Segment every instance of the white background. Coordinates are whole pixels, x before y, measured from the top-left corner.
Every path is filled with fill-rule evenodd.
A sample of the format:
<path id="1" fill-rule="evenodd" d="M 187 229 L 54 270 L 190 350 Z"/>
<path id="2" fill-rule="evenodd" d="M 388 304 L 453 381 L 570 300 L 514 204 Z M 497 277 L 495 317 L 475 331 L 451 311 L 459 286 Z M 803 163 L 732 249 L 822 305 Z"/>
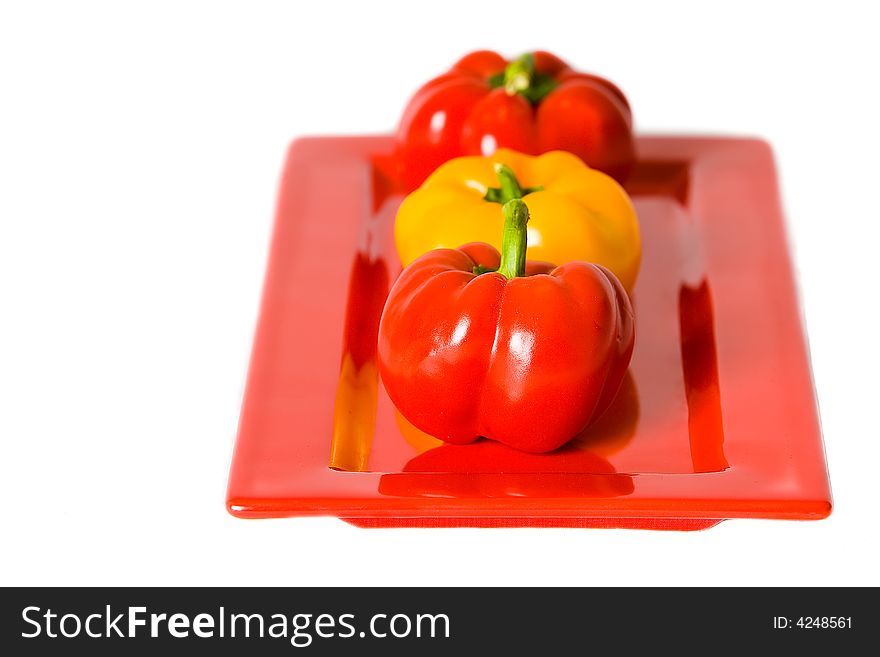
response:
<path id="1" fill-rule="evenodd" d="M 0 584 L 214 585 L 437 584 L 734 585 L 878 585 L 878 416 L 878 236 L 878 168 L 877 23 L 866 3 L 645 3 L 529 2 L 324 2 L 3 3 L 0 13 L 0 441 Z M 359 530 L 333 518 L 241 521 L 224 511 L 225 486 L 252 339 L 280 168 L 289 139 L 309 133 L 387 133 L 415 87 L 471 49 L 489 47 L 511 55 L 533 48 L 551 49 L 580 67 L 612 78 L 627 92 L 642 131 L 758 135 L 775 147 L 811 349 L 836 509 L 822 522 L 730 521 L 700 533 L 667 533 L 613 530 Z"/>

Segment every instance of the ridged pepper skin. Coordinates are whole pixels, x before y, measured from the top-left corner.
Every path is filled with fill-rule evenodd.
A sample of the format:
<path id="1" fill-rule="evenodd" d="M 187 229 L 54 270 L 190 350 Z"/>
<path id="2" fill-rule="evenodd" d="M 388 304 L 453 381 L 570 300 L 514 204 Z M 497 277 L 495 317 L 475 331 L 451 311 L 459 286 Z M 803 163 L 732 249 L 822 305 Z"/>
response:
<path id="1" fill-rule="evenodd" d="M 575 261 L 557 267 L 539 262 L 526 262 L 523 274 L 509 278 L 497 272 L 474 273 L 503 266 L 498 250 L 486 244 L 469 244 L 457 249 L 437 249 L 422 256 L 403 271 L 390 292 L 380 322 L 378 342 L 379 371 L 386 390 L 399 411 L 417 428 L 449 443 L 464 444 L 483 436 L 528 452 L 546 452 L 560 447 L 597 418 L 610 405 L 628 368 L 634 344 L 634 317 L 628 296 L 617 278 L 603 266 Z"/>
<path id="2" fill-rule="evenodd" d="M 508 167 L 531 215 L 528 227 L 527 258 L 558 263 L 579 260 L 600 264 L 611 270 L 628 291 L 632 291 L 640 267 L 641 245 L 638 217 L 629 196 L 617 182 L 602 172 L 591 168 L 570 152 L 554 151 L 536 157 L 500 148 L 491 156 L 474 156 L 457 158 L 443 164 L 420 187 L 405 198 L 398 210 L 394 228 L 395 246 L 402 262 L 405 266 L 427 251 L 437 248 L 455 248 L 462 244 L 476 241 L 488 243 L 500 249 L 503 222 L 501 202 L 487 200 L 488 191 L 499 187 L 499 165 Z"/>
<path id="3" fill-rule="evenodd" d="M 625 96 L 616 85 L 601 77 L 577 71 L 555 55 L 544 51 L 530 52 L 510 62 L 493 51 L 477 51 L 464 56 L 446 73 L 429 81 L 416 92 L 406 107 L 397 131 L 397 149 L 405 182 L 411 189 L 416 187 L 438 166 L 449 159 L 463 155 L 492 154 L 496 148 L 505 147 L 532 154 L 555 150 L 567 150 L 621 182 L 626 179 L 634 163 L 635 151 L 631 109 Z"/>

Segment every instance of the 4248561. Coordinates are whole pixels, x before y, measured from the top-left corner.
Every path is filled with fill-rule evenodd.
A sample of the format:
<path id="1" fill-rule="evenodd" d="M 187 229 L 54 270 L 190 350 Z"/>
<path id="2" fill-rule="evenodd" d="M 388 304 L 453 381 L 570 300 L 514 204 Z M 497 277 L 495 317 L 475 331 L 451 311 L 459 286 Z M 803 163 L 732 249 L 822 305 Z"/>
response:
<path id="1" fill-rule="evenodd" d="M 852 629 L 852 617 L 801 616 L 796 619 L 783 616 L 777 616 L 773 618 L 773 629 Z"/>

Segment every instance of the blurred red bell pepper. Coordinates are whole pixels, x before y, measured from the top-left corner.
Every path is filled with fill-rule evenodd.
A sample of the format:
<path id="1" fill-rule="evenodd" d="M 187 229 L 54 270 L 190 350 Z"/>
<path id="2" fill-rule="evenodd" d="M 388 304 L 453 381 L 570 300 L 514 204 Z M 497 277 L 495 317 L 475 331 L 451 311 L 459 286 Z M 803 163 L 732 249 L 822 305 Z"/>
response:
<path id="1" fill-rule="evenodd" d="M 602 266 L 577 261 L 558 266 L 525 260 L 528 210 L 522 199 L 513 199 L 502 206 L 505 220 L 501 254 L 488 244 L 475 243 L 456 249 L 437 249 L 424 254 L 404 270 L 389 294 L 380 322 L 378 342 L 379 371 L 388 394 L 403 416 L 420 430 L 451 443 L 467 443 L 483 436 L 532 453 L 553 450 L 574 437 L 607 408 L 616 394 L 628 366 L 634 345 L 634 320 L 629 298 L 617 278 Z"/>
<path id="2" fill-rule="evenodd" d="M 494 51 L 477 51 L 463 57 L 446 73 L 428 82 L 416 92 L 406 108 L 397 132 L 398 154 L 407 188 L 417 187 L 439 165 L 454 157 L 477 154 L 489 155 L 502 146 L 532 155 L 554 150 L 568 150 L 593 167 L 623 182 L 631 170 L 634 159 L 634 140 L 630 107 L 623 93 L 612 82 L 597 76 L 576 71 L 553 54 L 541 50 L 526 54 L 510 62 Z"/>

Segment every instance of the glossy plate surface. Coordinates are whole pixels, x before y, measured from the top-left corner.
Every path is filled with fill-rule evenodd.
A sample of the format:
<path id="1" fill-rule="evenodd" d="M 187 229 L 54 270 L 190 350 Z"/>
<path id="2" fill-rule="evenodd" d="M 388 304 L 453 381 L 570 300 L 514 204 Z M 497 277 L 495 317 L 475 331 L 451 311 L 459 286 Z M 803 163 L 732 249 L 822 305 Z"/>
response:
<path id="1" fill-rule="evenodd" d="M 810 371 L 770 148 L 757 140 L 680 137 L 641 137 L 638 166 L 628 185 L 642 223 L 643 265 L 633 296 L 637 337 L 632 365 L 614 405 L 597 424 L 560 451 L 544 455 L 524 454 L 486 440 L 463 446 L 445 445 L 409 425 L 394 409 L 378 380 L 375 359 L 377 325 L 386 294 L 401 268 L 391 239 L 394 215 L 401 198 L 387 137 L 308 138 L 292 143 L 281 183 L 278 211 L 229 482 L 227 505 L 233 515 L 250 518 L 332 514 L 362 526 L 582 526 L 701 529 L 728 518 L 820 519 L 831 513 L 831 498 Z"/>

